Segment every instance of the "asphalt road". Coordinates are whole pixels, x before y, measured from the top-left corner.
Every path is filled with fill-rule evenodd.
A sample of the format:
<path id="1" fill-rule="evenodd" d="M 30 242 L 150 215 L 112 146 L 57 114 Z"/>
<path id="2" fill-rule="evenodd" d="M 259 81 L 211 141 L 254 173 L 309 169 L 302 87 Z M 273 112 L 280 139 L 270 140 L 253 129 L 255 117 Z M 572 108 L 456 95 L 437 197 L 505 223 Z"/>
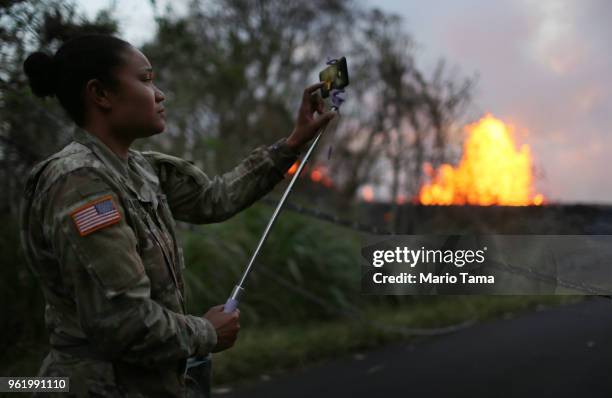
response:
<path id="1" fill-rule="evenodd" d="M 596 298 L 586 302 L 521 315 L 515 318 L 493 321 L 474 326 L 453 334 L 415 344 L 398 344 L 332 361 L 245 385 L 213 389 L 215 398 L 335 397 L 520 397 L 612 397 L 612 299 Z"/>

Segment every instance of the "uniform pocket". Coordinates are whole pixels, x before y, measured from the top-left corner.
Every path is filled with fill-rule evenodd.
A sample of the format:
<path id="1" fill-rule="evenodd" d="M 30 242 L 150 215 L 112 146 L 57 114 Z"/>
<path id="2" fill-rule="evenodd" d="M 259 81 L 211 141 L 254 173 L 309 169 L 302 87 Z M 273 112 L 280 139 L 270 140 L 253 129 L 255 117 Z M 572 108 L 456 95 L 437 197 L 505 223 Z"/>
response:
<path id="1" fill-rule="evenodd" d="M 163 214 L 163 220 L 167 226 L 169 225 L 168 231 L 170 234 L 174 244 L 174 248 L 176 251 L 176 256 L 177 266 L 180 271 L 185 270 L 184 256 L 180 239 L 176 230 L 176 222 L 172 214 L 165 194 L 160 194 L 158 197 L 160 205 L 160 213 Z"/>
<path id="2" fill-rule="evenodd" d="M 129 199 L 131 211 L 131 222 L 136 232 L 138 241 L 138 251 L 146 273 L 151 283 L 151 297 L 156 298 L 161 297 L 165 291 L 174 287 L 175 285 L 174 279 L 168 264 L 171 259 L 171 252 L 169 247 L 164 246 L 166 243 L 161 235 L 163 233 L 153 219 L 154 215 L 150 214 L 145 208 L 152 206 L 150 202 L 142 202 L 134 198 Z M 161 202 L 157 206 L 164 206 Z"/>
<path id="3" fill-rule="evenodd" d="M 141 258 L 147 274 L 151 282 L 151 296 L 158 296 L 160 291 L 164 291 L 175 285 L 163 252 L 156 240 L 153 233 L 149 232 L 149 237 L 141 251 Z"/>
<path id="4" fill-rule="evenodd" d="M 117 385 L 113 366 L 111 362 L 81 358 L 60 352 L 56 350 L 52 349 L 45 359 L 37 376 L 40 377 L 70 377 L 70 394 L 65 394 L 68 396 L 121 396 L 120 388 Z"/>
<path id="5" fill-rule="evenodd" d="M 160 206 L 159 212 L 162 216 L 164 222 L 173 229 L 176 227 L 176 222 L 173 216 L 168 203 L 166 194 L 159 194 L 158 197 L 159 206 Z"/>

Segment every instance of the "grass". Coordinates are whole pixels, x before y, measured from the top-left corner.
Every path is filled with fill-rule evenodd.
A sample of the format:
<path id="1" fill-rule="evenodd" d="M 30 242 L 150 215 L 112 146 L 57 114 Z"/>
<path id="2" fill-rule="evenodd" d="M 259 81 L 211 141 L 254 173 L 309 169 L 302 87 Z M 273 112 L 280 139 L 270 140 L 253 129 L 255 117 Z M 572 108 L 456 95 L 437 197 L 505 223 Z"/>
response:
<path id="1" fill-rule="evenodd" d="M 371 305 L 364 307 L 363 313 L 368 323 L 352 318 L 342 318 L 332 321 L 314 321 L 269 327 L 258 325 L 253 327 L 243 324 L 238 341 L 232 349 L 214 355 L 213 362 L 214 384 L 219 385 L 249 381 L 267 374 L 273 374 L 310 365 L 323 360 L 349 354 L 356 351 L 374 348 L 400 341 L 423 339 L 417 336 L 407 337 L 393 328 L 402 327 L 436 328 L 459 323 L 468 320 L 480 322 L 539 308 L 565 304 L 583 299 L 579 296 L 440 296 L 419 298 L 416 302 L 397 305 Z M 8 352 L 4 352 L 1 373 L 6 376 L 31 376 L 35 375 L 48 348 L 47 344 L 24 343 L 13 346 Z M 380 328 L 375 325 L 384 325 L 389 328 Z"/>
<path id="2" fill-rule="evenodd" d="M 580 300 L 579 296 L 447 296 L 443 297 L 431 297 L 418 302 L 394 307 L 371 306 L 363 311 L 369 321 L 365 323 L 354 319 L 340 319 L 330 322 L 315 322 L 271 328 L 261 327 L 249 329 L 247 325 L 242 328 L 236 345 L 232 349 L 213 355 L 213 372 L 216 385 L 248 380 L 270 374 L 301 367 L 319 361 L 344 355 L 360 350 L 373 348 L 395 342 L 423 338 L 415 336 L 411 337 L 397 331 L 398 327 L 429 328 L 442 327 L 467 321 L 484 321 L 514 314 L 532 309 L 563 304 Z M 390 327 L 380 328 L 375 325 L 385 325 Z"/>
<path id="3" fill-rule="evenodd" d="M 275 226 L 275 232 L 267 243 L 268 249 L 262 251 L 259 270 L 250 276 L 248 298 L 241 306 L 242 313 L 240 338 L 232 349 L 214 355 L 213 369 L 215 385 L 252 379 L 269 374 L 313 364 L 318 361 L 417 337 L 404 335 L 397 328 L 435 328 L 470 321 L 483 321 L 544 306 L 557 305 L 581 299 L 573 296 L 417 296 L 411 297 L 363 296 L 359 294 L 359 267 L 361 241 L 358 234 L 293 214 L 286 214 Z M 189 313 L 203 313 L 202 303 L 223 303 L 250 255 L 269 216 L 270 208 L 256 206 L 226 223 L 209 225 L 184 233 Z M 22 274 L 14 272 L 14 268 L 6 267 L 3 276 L 3 297 L 12 304 L 4 315 L 9 322 L 5 330 L 3 359 L 0 363 L 0 374 L 6 376 L 34 376 L 48 350 L 42 322 L 44 305 L 38 286 L 24 275 L 25 267 L 21 267 Z M 354 318 L 337 316 L 329 309 L 340 308 L 345 304 L 345 308 L 358 305 L 366 322 Z M 286 284 L 308 291 L 328 304 L 314 303 L 286 288 Z M 15 260 L 6 263 L 23 264 L 11 245 L 0 245 L 0 252 Z M 286 282 L 280 286 L 273 276 Z M 262 273 L 267 268 L 269 275 Z"/>

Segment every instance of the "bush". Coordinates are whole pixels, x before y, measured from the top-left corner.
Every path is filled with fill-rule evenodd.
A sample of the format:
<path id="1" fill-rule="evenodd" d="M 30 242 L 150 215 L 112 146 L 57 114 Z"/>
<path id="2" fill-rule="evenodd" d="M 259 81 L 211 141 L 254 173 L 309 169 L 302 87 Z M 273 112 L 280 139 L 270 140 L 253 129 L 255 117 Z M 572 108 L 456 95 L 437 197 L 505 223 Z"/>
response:
<path id="1" fill-rule="evenodd" d="M 245 289 L 240 306 L 242 320 L 256 322 L 260 321 L 286 323 L 318 318 L 323 319 L 337 314 L 336 308 L 348 308 L 360 289 L 359 249 L 360 243 L 358 234 L 329 224 L 286 211 L 280 214 L 257 258 L 245 285 Z M 188 308 L 193 313 L 204 312 L 208 307 L 225 302 L 246 267 L 272 213 L 272 208 L 256 204 L 225 223 L 199 226 L 183 231 L 186 267 L 185 278 L 187 286 Z"/>

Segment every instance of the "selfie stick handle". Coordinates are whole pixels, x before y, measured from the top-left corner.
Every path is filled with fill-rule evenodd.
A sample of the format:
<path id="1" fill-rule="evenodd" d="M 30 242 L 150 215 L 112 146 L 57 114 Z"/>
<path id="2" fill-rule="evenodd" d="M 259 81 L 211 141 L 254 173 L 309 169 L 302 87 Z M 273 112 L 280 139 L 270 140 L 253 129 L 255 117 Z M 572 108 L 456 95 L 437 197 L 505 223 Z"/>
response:
<path id="1" fill-rule="evenodd" d="M 300 163 L 298 168 L 285 191 L 278 204 L 262 235 L 256 248 L 250 259 L 247 267 L 243 273 L 239 283 L 234 288 L 231 295 L 225 304 L 223 312 L 228 313 L 233 312 L 238 306 L 240 297 L 244 290 L 243 285 L 260 250 L 268 235 L 270 230 L 276 219 L 281 209 L 293 186 L 297 180 L 303 168 L 315 147 L 318 143 L 320 138 L 326 130 L 327 124 L 319 133 L 305 155 Z M 333 110 L 337 111 L 337 107 L 332 107 Z"/>

